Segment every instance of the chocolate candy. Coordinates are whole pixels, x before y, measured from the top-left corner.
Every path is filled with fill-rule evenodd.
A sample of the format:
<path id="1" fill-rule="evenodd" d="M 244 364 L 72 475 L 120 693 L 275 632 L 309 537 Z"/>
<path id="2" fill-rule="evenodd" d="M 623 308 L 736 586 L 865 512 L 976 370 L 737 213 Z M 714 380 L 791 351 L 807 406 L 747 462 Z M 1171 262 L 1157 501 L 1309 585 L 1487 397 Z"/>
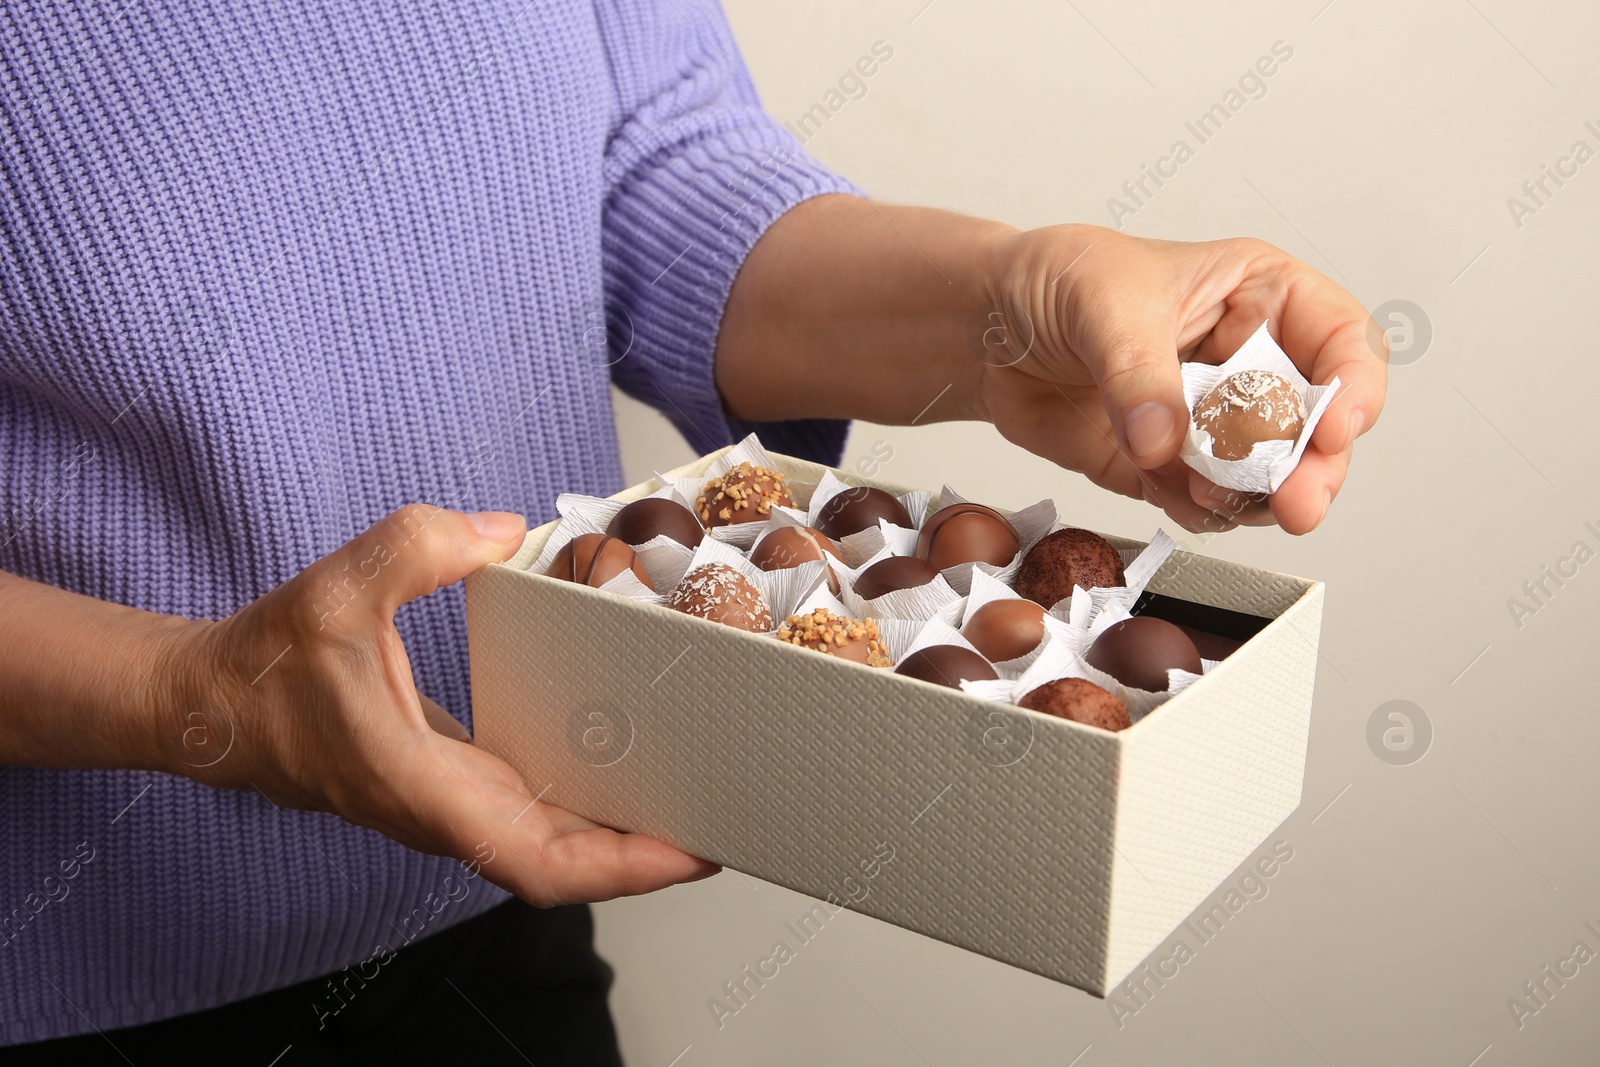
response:
<path id="1" fill-rule="evenodd" d="M 995 510 L 978 504 L 962 503 L 943 508 L 927 520 L 918 536 L 917 554 L 939 570 L 980 561 L 1001 566 L 1010 562 L 1020 549 L 1020 539 L 1013 525 Z"/>
<path id="2" fill-rule="evenodd" d="M 1125 585 L 1124 568 L 1118 551 L 1102 537 L 1087 530 L 1067 528 L 1048 535 L 1035 544 L 1024 557 L 1014 584 L 1015 591 L 1022 597 L 1050 607 L 1071 596 L 1073 587 L 1120 587 Z"/>
<path id="3" fill-rule="evenodd" d="M 786 484 L 786 474 L 744 462 L 732 468 L 722 476 L 708 481 L 696 501 L 695 510 L 703 524 L 708 528 L 769 519 L 772 505 L 792 506 L 793 498 Z"/>
<path id="4" fill-rule="evenodd" d="M 871 600 L 896 590 L 919 587 L 934 581 L 939 575 L 938 571 L 924 560 L 905 556 L 889 556 L 867 568 L 857 579 L 854 586 L 856 593 L 864 599 Z"/>
<path id="5" fill-rule="evenodd" d="M 1202 671 L 1201 659 L 1191 639 L 1173 623 L 1148 616 L 1135 616 L 1112 625 L 1091 644 L 1084 658 L 1088 663 L 1130 687 L 1153 692 L 1166 692 L 1169 684 L 1167 670 L 1176 668 L 1198 674 Z"/>
<path id="6" fill-rule="evenodd" d="M 764 633 L 772 630 L 772 616 L 761 593 L 742 573 L 726 564 L 704 564 L 689 571 L 668 599 L 667 606 L 677 611 L 753 633 Z"/>
<path id="7" fill-rule="evenodd" d="M 696 547 L 704 537 L 704 529 L 691 511 L 675 501 L 665 498 L 653 497 L 633 501 L 619 510 L 608 525 L 606 533 L 631 545 L 641 545 L 659 535 L 663 535 L 676 542 L 690 548 Z"/>
<path id="8" fill-rule="evenodd" d="M 1024 708 L 1107 730 L 1122 730 L 1131 725 L 1128 709 L 1121 700 L 1098 685 L 1081 678 L 1064 678 L 1049 682 L 1028 692 L 1018 704 Z"/>
<path id="9" fill-rule="evenodd" d="M 560 548 L 547 572 L 548 576 L 597 588 L 623 572 L 631 569 L 637 579 L 647 588 L 654 590 L 651 580 L 634 550 L 619 539 L 602 534 L 589 533 L 578 536 Z"/>
<path id="10" fill-rule="evenodd" d="M 1046 610 L 1040 605 L 1027 599 L 1000 599 L 986 603 L 971 614 L 961 632 L 989 661 L 999 663 L 1025 655 L 1038 647 L 1045 635 L 1044 620 Z"/>
<path id="11" fill-rule="evenodd" d="M 840 560 L 839 554 L 832 541 L 815 529 L 807 526 L 786 526 L 771 530 L 751 550 L 749 558 L 754 565 L 765 571 L 789 569 L 814 561 Z M 836 595 L 839 591 L 838 577 L 830 566 L 825 570 L 829 587 Z"/>
<path id="12" fill-rule="evenodd" d="M 900 501 L 885 491 L 871 487 L 857 486 L 842 491 L 827 501 L 819 511 L 817 528 L 826 535 L 836 540 L 878 525 L 880 519 L 886 519 L 893 524 L 909 528 L 913 523 Z"/>
<path id="13" fill-rule="evenodd" d="M 820 608 L 808 614 L 790 616 L 776 634 L 779 640 L 840 658 L 874 667 L 887 667 L 891 663 L 874 620 L 857 620 L 837 615 Z"/>
<path id="14" fill-rule="evenodd" d="M 1193 412 L 1196 427 L 1209 433 L 1212 440 L 1212 455 L 1223 460 L 1246 459 L 1257 442 L 1272 440 L 1296 440 L 1303 427 L 1308 412 L 1299 391 L 1291 380 L 1273 372 L 1252 369 L 1236 373 L 1220 381 L 1196 405 Z"/>
<path id="15" fill-rule="evenodd" d="M 960 681 L 995 680 L 998 676 L 992 665 L 981 656 L 964 647 L 956 645 L 933 645 L 922 648 L 903 659 L 895 669 L 895 673 L 955 689 L 960 689 Z"/>

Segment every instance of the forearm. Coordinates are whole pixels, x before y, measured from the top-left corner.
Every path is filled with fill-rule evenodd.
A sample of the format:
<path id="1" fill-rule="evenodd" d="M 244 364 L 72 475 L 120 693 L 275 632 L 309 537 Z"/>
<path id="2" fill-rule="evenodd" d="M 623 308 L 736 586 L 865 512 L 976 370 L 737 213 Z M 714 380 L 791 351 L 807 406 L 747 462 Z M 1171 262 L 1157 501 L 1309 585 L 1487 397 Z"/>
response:
<path id="1" fill-rule="evenodd" d="M 0 764 L 56 767 L 161 769 L 159 715 L 162 676 L 161 653 L 166 636 L 191 623 L 186 620 L 162 616 L 66 592 L 0 571 L 0 731 Z"/>
<path id="2" fill-rule="evenodd" d="M 807 201 L 781 217 L 755 245 L 734 282 L 716 347 L 716 379 L 729 414 L 756 422 L 811 417 L 860 418 L 888 425 L 984 417 L 979 401 L 984 335 L 993 305 L 990 289 L 999 244 L 1017 231 L 1008 226 L 933 209 L 879 205 L 854 197 L 833 194 Z"/>

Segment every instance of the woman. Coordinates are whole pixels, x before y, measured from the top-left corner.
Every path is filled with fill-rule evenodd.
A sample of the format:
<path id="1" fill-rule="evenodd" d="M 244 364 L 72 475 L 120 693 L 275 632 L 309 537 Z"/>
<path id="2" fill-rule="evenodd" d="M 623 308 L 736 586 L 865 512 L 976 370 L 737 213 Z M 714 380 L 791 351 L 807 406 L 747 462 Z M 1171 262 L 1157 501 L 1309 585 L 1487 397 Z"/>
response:
<path id="1" fill-rule="evenodd" d="M 117 3 L 0 14 L 0 436 L 7 462 L 0 541 L 0 857 L 0 1040 L 15 1062 L 365 1062 L 463 1051 L 482 1062 L 616 1062 L 586 902 L 650 891 L 716 870 L 658 841 L 610 831 L 540 802 L 509 767 L 472 747 L 460 578 L 512 552 L 561 491 L 608 494 L 622 485 L 608 392 L 612 382 L 662 410 L 704 451 L 756 429 L 773 449 L 834 462 L 851 417 L 890 423 L 986 418 L 1010 440 L 1193 527 L 1275 522 L 1294 534 L 1315 528 L 1343 480 L 1353 440 L 1378 417 L 1385 373 L 1358 303 L 1318 273 L 1255 240 L 1168 245 L 1075 225 L 1027 231 L 943 212 L 875 204 L 810 159 L 761 109 L 714 3 L 453 4 L 431 10 Z M 1222 358 L 1265 318 L 1311 380 L 1346 383 L 1292 479 L 1267 502 L 1218 491 L 1175 460 L 1185 423 L 1179 360 Z"/>

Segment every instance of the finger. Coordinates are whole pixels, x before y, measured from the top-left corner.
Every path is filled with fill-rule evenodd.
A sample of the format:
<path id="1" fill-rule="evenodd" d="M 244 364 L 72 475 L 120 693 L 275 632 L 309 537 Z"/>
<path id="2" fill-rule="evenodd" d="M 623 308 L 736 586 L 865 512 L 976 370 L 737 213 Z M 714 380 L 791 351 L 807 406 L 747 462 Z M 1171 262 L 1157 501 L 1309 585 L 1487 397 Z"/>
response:
<path id="1" fill-rule="evenodd" d="M 1094 306 L 1069 309 L 1069 322 L 1073 323 L 1073 347 L 1093 375 L 1121 450 L 1140 468 L 1159 467 L 1177 457 L 1189 415 L 1184 399 L 1171 308 L 1163 309 L 1149 300 L 1103 291 L 1083 298 Z"/>
<path id="2" fill-rule="evenodd" d="M 1307 449 L 1297 466 L 1277 492 L 1270 497 L 1273 514 L 1282 528 L 1292 534 L 1305 534 L 1316 528 L 1323 520 L 1331 503 L 1344 483 L 1351 454 L 1347 451 L 1329 456 L 1314 448 Z"/>
<path id="3" fill-rule="evenodd" d="M 720 871 L 719 865 L 697 858 L 654 838 L 600 827 L 558 835 L 546 844 L 544 851 L 546 889 L 557 903 L 595 902 L 651 892 L 672 885 L 702 879 Z"/>
<path id="4" fill-rule="evenodd" d="M 441 706 L 418 691 L 417 696 L 427 723 L 435 731 L 451 739 L 468 743 L 472 743 L 472 737 L 465 727 Z"/>
<path id="5" fill-rule="evenodd" d="M 507 559 L 519 548 L 527 528 L 521 516 L 500 512 L 468 514 L 415 503 L 399 509 L 305 571 L 301 578 L 309 584 L 313 600 L 337 606 L 324 617 L 324 625 L 345 625 L 368 631 L 375 618 L 386 622 L 400 605 L 460 580 L 486 564 Z"/>
<path id="6" fill-rule="evenodd" d="M 1190 497 L 1196 504 L 1228 517 L 1238 525 L 1270 525 L 1275 523 L 1266 493 L 1247 493 L 1218 486 L 1197 471 L 1190 469 L 1188 478 Z"/>

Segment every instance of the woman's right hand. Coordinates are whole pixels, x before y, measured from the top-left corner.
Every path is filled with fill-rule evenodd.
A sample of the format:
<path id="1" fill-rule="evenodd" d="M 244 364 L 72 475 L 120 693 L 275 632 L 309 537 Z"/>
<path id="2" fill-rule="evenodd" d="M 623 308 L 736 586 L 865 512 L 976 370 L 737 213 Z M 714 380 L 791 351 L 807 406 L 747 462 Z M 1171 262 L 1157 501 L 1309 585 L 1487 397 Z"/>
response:
<path id="1" fill-rule="evenodd" d="M 613 831 L 549 804 L 538 803 L 512 766 L 474 747 L 464 727 L 415 688 L 406 650 L 392 620 L 396 608 L 515 553 L 526 530 L 521 517 L 497 511 L 472 515 L 414 504 L 401 509 L 226 620 L 162 628 L 156 690 L 158 765 L 208 785 L 257 792 L 278 806 L 332 812 L 355 824 L 370 827 L 417 851 L 477 862 L 487 878 L 536 906 L 590 902 L 646 892 L 710 875 L 720 868 L 650 837 Z"/>

